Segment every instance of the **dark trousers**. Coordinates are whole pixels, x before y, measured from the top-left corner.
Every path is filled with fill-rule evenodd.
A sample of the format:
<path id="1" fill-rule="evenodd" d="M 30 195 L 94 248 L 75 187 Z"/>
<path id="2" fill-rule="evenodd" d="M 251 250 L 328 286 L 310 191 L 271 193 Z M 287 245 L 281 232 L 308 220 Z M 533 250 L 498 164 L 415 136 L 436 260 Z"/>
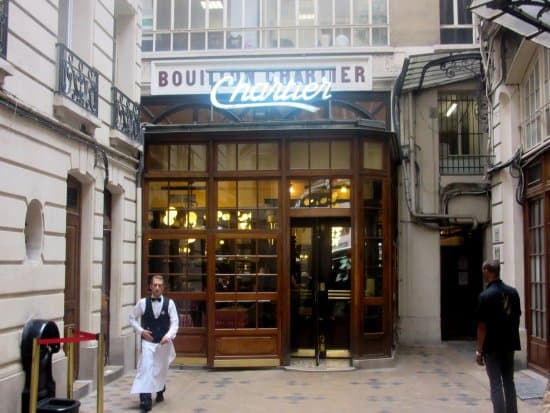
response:
<path id="1" fill-rule="evenodd" d="M 490 352 L 484 354 L 484 360 L 490 384 L 490 391 L 493 408 L 494 413 L 517 413 L 517 402 L 515 385 L 513 380 L 514 372 L 514 351 L 506 352 Z"/>

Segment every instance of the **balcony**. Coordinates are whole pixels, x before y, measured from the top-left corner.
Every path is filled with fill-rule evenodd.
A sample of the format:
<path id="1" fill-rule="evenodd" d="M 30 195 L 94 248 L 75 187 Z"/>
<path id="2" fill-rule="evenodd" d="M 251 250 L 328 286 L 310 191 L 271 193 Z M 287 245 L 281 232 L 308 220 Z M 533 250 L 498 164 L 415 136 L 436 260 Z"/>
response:
<path id="1" fill-rule="evenodd" d="M 140 105 L 136 103 L 123 93 L 117 87 L 112 87 L 112 108 L 111 131 L 110 137 L 111 145 L 123 149 L 129 147 L 136 149 L 143 145 L 143 137 L 140 126 Z"/>
<path id="2" fill-rule="evenodd" d="M 487 155 L 448 155 L 446 156 L 441 156 L 439 162 L 440 175 L 458 175 L 462 176 L 469 175 L 471 176 L 476 175 L 483 175 L 491 161 L 491 156 Z"/>
<path id="3" fill-rule="evenodd" d="M 94 130 L 102 125 L 98 117 L 98 85 L 99 77 L 98 72 L 86 63 L 63 44 L 57 44 L 58 54 L 57 90 L 54 99 L 54 113 L 56 117 L 87 134 L 93 135 Z"/>

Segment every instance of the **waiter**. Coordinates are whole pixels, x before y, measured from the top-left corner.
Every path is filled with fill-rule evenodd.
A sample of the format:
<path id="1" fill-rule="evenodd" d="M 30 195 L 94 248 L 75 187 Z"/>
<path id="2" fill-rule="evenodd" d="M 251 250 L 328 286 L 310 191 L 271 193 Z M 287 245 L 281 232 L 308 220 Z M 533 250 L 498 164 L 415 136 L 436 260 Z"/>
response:
<path id="1" fill-rule="evenodd" d="M 172 342 L 177 333 L 179 322 L 176 307 L 173 300 L 163 297 L 164 281 L 162 275 L 152 275 L 150 282 L 151 296 L 142 298 L 138 301 L 129 316 L 129 322 L 134 329 L 141 337 L 141 355 L 136 376 L 131 390 L 132 394 L 140 393 L 140 409 L 144 411 L 150 411 L 152 407 L 151 393 L 156 392 L 156 402 L 163 402 L 169 364 L 175 359 L 176 353 Z"/>

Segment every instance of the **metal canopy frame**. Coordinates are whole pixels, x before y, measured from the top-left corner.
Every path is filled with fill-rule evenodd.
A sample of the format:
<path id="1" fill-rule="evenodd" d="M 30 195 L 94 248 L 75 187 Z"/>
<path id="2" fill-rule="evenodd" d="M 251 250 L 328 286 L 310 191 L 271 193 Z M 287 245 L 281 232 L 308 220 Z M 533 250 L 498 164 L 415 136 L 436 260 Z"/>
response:
<path id="1" fill-rule="evenodd" d="M 474 0 L 470 6 L 470 10 L 484 20 L 491 21 L 518 33 L 527 39 L 538 43 L 546 47 L 550 47 L 550 0 Z"/>

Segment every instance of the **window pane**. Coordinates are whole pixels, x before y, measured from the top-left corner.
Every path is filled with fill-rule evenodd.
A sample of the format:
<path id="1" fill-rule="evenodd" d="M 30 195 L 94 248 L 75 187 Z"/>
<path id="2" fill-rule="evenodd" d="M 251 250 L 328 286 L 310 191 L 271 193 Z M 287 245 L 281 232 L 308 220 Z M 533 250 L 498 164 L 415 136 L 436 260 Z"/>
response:
<path id="1" fill-rule="evenodd" d="M 333 26 L 333 0 L 318 1 L 318 20 L 317 24 L 321 26 Z"/>
<path id="2" fill-rule="evenodd" d="M 238 208 L 257 208 L 257 196 L 256 181 L 238 181 Z"/>
<path id="3" fill-rule="evenodd" d="M 217 144 L 217 169 L 220 171 L 235 171 L 237 168 L 236 162 L 237 160 L 237 146 L 234 144 Z"/>
<path id="4" fill-rule="evenodd" d="M 296 43 L 296 32 L 293 28 L 288 30 L 281 30 L 280 33 L 280 47 L 283 48 L 290 48 L 295 47 Z"/>
<path id="5" fill-rule="evenodd" d="M 238 162 L 238 170 L 256 170 L 256 144 L 237 144 Z"/>
<path id="6" fill-rule="evenodd" d="M 180 170 L 188 171 L 188 149 L 189 149 L 187 145 L 170 145 L 170 170 Z"/>
<path id="7" fill-rule="evenodd" d="M 188 50 L 188 33 L 174 33 L 173 38 L 173 50 Z"/>
<path id="8" fill-rule="evenodd" d="M 335 24 L 337 25 L 350 24 L 351 22 L 350 8 L 350 4 L 349 0 L 343 1 L 338 1 L 335 9 Z"/>
<path id="9" fill-rule="evenodd" d="M 166 51 L 170 50 L 170 34 L 166 33 L 168 34 L 156 34 L 155 37 L 155 51 Z"/>
<path id="10" fill-rule="evenodd" d="M 369 17 L 369 0 L 354 0 L 354 24 L 370 24 Z"/>
<path id="11" fill-rule="evenodd" d="M 204 50 L 205 48 L 205 39 L 206 41 L 205 33 L 200 32 L 202 33 L 191 33 L 191 50 Z"/>
<path id="12" fill-rule="evenodd" d="M 189 15 L 189 0 L 174 0 L 174 29 L 187 29 L 189 25 L 188 17 Z"/>
<path id="13" fill-rule="evenodd" d="M 197 327 L 207 327 L 206 318 L 206 303 L 202 301 L 189 300 L 179 299 L 174 300 L 179 313 L 180 328 Z"/>
<path id="14" fill-rule="evenodd" d="M 336 29 L 335 46 L 340 47 L 346 47 L 350 46 L 350 29 Z"/>
<path id="15" fill-rule="evenodd" d="M 295 19 L 296 5 L 295 0 L 280 0 L 280 26 L 285 27 L 296 26 L 296 17 Z"/>
<path id="16" fill-rule="evenodd" d="M 373 0 L 372 13 L 372 24 L 387 24 L 387 0 Z"/>
<path id="17" fill-rule="evenodd" d="M 274 48 L 278 47 L 278 43 L 277 36 L 278 31 L 276 30 L 267 30 L 263 31 L 263 47 L 266 48 Z"/>
<path id="18" fill-rule="evenodd" d="M 201 5 L 201 0 L 192 0 L 191 7 L 191 28 L 205 28 L 205 18 L 206 20 L 205 9 Z"/>
<path id="19" fill-rule="evenodd" d="M 351 205 L 351 184 L 349 179 L 334 179 L 331 183 L 331 206 L 335 208 L 349 208 Z"/>
<path id="20" fill-rule="evenodd" d="M 221 302 L 216 302 L 215 327 L 221 329 L 228 329 L 245 328 L 250 327 L 250 323 L 255 327 L 255 312 L 249 303 L 243 304 L 245 303 Z M 252 313 L 252 318 L 250 313 L 250 312 Z"/>
<path id="21" fill-rule="evenodd" d="M 276 303 L 267 300 L 265 301 L 258 302 L 258 328 L 277 328 L 277 318 Z"/>
<path id="22" fill-rule="evenodd" d="M 383 144 L 378 142 L 364 142 L 363 149 L 363 167 L 368 169 L 372 169 L 381 170 L 383 167 Z"/>
<path id="23" fill-rule="evenodd" d="M 242 0 L 228 0 L 227 5 L 227 23 L 228 27 L 235 28 L 243 28 L 244 26 L 243 17 Z"/>
<path id="24" fill-rule="evenodd" d="M 298 23 L 299 26 L 313 26 L 315 23 L 315 19 L 314 0 L 299 0 Z"/>
<path id="25" fill-rule="evenodd" d="M 211 29 L 216 28 L 223 28 L 223 9 L 216 9 L 210 8 L 209 11 L 209 23 L 208 27 Z"/>
<path id="26" fill-rule="evenodd" d="M 472 14 L 470 10 L 468 10 L 468 8 L 471 2 L 471 0 L 457 0 L 458 4 L 457 3 L 458 9 L 458 24 L 472 24 Z"/>
<path id="27" fill-rule="evenodd" d="M 440 20 L 440 24 L 443 25 L 450 24 L 454 24 L 454 23 L 453 0 L 439 0 Z"/>
<path id="28" fill-rule="evenodd" d="M 206 163 L 207 161 L 206 157 L 207 153 L 207 149 L 206 145 L 190 145 L 190 154 L 189 171 L 206 171 L 207 167 Z"/>
<path id="29" fill-rule="evenodd" d="M 150 228 L 159 228 L 167 226 L 162 222 L 168 207 L 168 182 L 162 181 L 160 182 L 150 182 L 148 194 L 149 196 L 149 203 L 148 207 L 149 211 L 149 224 Z"/>
<path id="30" fill-rule="evenodd" d="M 331 142 L 331 169 L 346 169 L 350 168 L 350 156 L 351 147 L 349 142 Z"/>
<path id="31" fill-rule="evenodd" d="M 169 149 L 167 145 L 150 145 L 147 149 L 147 165 L 149 170 L 168 170 L 168 149 Z"/>
<path id="32" fill-rule="evenodd" d="M 388 44 L 387 29 L 385 28 L 373 28 L 372 33 L 372 44 L 375 46 L 383 46 Z"/>
<path id="33" fill-rule="evenodd" d="M 142 51 L 144 52 L 148 52 L 153 50 L 153 35 L 151 34 L 143 34 L 142 39 Z"/>
<path id="34" fill-rule="evenodd" d="M 277 4 L 277 0 L 263 0 L 263 27 L 277 27 L 277 19 L 278 13 Z"/>
<path id="35" fill-rule="evenodd" d="M 289 189 L 290 193 L 291 207 L 295 208 L 306 207 L 309 205 L 309 198 L 308 194 L 309 180 L 291 180 Z"/>
<path id="36" fill-rule="evenodd" d="M 332 29 L 320 29 L 318 33 L 318 46 L 321 47 L 330 47 L 333 45 L 332 38 Z"/>
<path id="37" fill-rule="evenodd" d="M 363 203 L 364 207 L 371 207 L 382 208 L 382 182 L 377 180 L 368 180 L 363 183 Z M 378 231 L 374 231 L 375 226 L 371 228 L 373 228 L 373 232 L 367 232 L 367 236 L 378 236 Z M 372 227 L 367 226 L 368 229 Z"/>
<path id="38" fill-rule="evenodd" d="M 258 170 L 278 170 L 278 154 L 279 156 L 278 148 L 278 144 L 274 143 L 265 143 L 261 144 L 258 144 Z"/>
<path id="39" fill-rule="evenodd" d="M 171 28 L 170 24 L 171 12 L 171 0 L 157 0 L 156 30 L 165 30 Z"/>
<path id="40" fill-rule="evenodd" d="M 153 28 L 153 0 L 144 0 L 143 3 L 142 25 L 142 29 L 145 31 L 154 29 Z"/>
<path id="41" fill-rule="evenodd" d="M 441 29 L 441 44 L 468 44 L 473 43 L 473 29 L 468 28 L 466 29 Z"/>
<path id="42" fill-rule="evenodd" d="M 354 46 L 368 46 L 370 43 L 370 39 L 369 30 L 367 29 L 354 29 L 354 39 L 353 37 Z"/>
<path id="43" fill-rule="evenodd" d="M 258 48 L 259 42 L 259 31 L 253 30 L 255 31 L 249 30 L 244 32 L 244 48 Z"/>
<path id="44" fill-rule="evenodd" d="M 304 30 L 302 29 L 303 30 L 298 30 L 298 47 L 303 48 L 310 48 L 315 47 L 315 30 L 313 29 Z"/>
<path id="45" fill-rule="evenodd" d="M 221 49 L 224 47 L 223 40 L 223 32 L 208 32 L 208 49 Z"/>
<path id="46" fill-rule="evenodd" d="M 311 156 L 310 163 L 310 169 L 322 169 L 329 165 L 329 149 L 330 147 L 328 142 L 314 142 L 310 144 L 310 153 L 315 154 L 315 156 Z"/>
<path id="47" fill-rule="evenodd" d="M 294 142 L 290 144 L 290 169 L 309 169 L 309 146 L 307 142 Z"/>
<path id="48" fill-rule="evenodd" d="M 235 208 L 237 205 L 236 194 L 236 190 L 237 186 L 235 181 L 219 181 L 218 184 L 218 207 L 223 208 Z"/>

